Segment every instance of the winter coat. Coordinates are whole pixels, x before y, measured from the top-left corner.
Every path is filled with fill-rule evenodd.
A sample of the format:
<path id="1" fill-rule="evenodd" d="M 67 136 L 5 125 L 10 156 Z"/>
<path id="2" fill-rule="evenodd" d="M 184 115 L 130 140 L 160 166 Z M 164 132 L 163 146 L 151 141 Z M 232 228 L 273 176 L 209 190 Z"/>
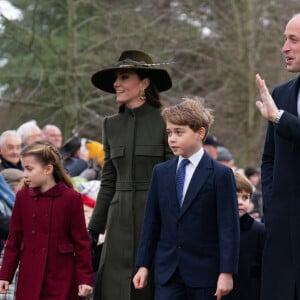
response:
<path id="1" fill-rule="evenodd" d="M 239 263 L 238 276 L 234 278 L 234 284 L 232 292 L 227 296 L 221 298 L 225 300 L 260 300 L 261 280 L 261 276 L 262 256 L 265 239 L 265 228 L 264 224 L 253 219 L 249 214 L 246 214 L 240 218 L 240 250 Z"/>
<path id="2" fill-rule="evenodd" d="M 2 267 L 0 273 L 0 279 L 11 282 L 19 262 L 20 262 L 16 296 L 16 300 L 40 300 L 44 299 L 67 300 L 78 300 L 78 284 L 85 284 L 92 285 L 93 279 L 93 273 L 91 263 L 91 253 L 89 237 L 87 233 L 84 216 L 81 195 L 61 182 L 46 192 L 41 192 L 37 189 L 24 188 L 17 193 L 16 199 L 11 218 L 10 231 L 5 247 Z"/>
<path id="3" fill-rule="evenodd" d="M 153 167 L 157 163 L 164 161 L 173 156 L 168 146 L 165 123 L 160 115 L 161 110 L 146 103 L 140 107 L 132 110 L 125 108 L 124 112 L 105 118 L 103 129 L 103 140 L 105 157 L 101 180 L 101 186 L 96 205 L 88 228 L 98 233 L 106 233 L 106 237 L 102 252 L 98 274 L 95 286 L 95 294 L 94 299 L 105 300 L 153 299 L 151 282 L 144 290 L 134 290 L 132 283 L 132 278 L 135 271 L 135 259 L 143 221 L 145 204 Z"/>
<path id="4" fill-rule="evenodd" d="M 0 155 L 0 171 L 8 168 L 12 168 L 16 169 L 23 170 L 21 163 L 21 161 L 20 161 L 16 164 L 12 164 L 12 163 L 6 160 Z"/>
<path id="5" fill-rule="evenodd" d="M 272 95 L 278 108 L 284 110 L 284 112 L 278 124 L 269 122 L 267 131 L 262 159 L 261 174 L 262 188 L 264 207 L 264 217 L 266 228 L 266 241 L 263 256 L 262 281 L 262 300 L 294 300 L 296 290 L 299 297 L 300 285 L 300 171 L 300 119 L 297 110 L 297 104 L 300 85 L 300 76 L 275 88 Z"/>

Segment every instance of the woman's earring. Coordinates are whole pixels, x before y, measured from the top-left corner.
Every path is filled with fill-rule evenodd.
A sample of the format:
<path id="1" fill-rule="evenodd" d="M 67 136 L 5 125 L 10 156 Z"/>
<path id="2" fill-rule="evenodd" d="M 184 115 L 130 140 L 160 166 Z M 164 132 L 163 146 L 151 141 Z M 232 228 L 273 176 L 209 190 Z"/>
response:
<path id="1" fill-rule="evenodd" d="M 142 90 L 140 92 L 140 100 L 145 101 L 146 99 L 145 92 L 146 91 Z"/>

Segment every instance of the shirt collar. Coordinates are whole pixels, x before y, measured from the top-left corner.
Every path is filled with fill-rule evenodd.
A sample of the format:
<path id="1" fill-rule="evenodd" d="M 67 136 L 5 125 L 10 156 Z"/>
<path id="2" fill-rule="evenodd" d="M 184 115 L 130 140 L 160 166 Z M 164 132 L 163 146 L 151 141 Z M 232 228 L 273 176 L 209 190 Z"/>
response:
<path id="1" fill-rule="evenodd" d="M 204 154 L 204 150 L 202 146 L 198 151 L 188 158 L 191 164 L 196 167 L 200 161 Z M 179 156 L 178 162 L 178 166 L 184 158 L 185 157 Z"/>

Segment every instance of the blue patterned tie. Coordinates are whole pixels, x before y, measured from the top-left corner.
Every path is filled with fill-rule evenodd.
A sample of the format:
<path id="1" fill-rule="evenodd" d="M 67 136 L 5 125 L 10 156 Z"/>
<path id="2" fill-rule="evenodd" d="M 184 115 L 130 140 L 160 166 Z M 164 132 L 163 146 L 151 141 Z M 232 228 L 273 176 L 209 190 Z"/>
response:
<path id="1" fill-rule="evenodd" d="M 183 201 L 183 190 L 185 179 L 185 174 L 186 166 L 191 162 L 187 159 L 184 159 L 181 161 L 176 173 L 176 186 L 177 196 L 179 203 L 180 207 L 182 205 Z"/>

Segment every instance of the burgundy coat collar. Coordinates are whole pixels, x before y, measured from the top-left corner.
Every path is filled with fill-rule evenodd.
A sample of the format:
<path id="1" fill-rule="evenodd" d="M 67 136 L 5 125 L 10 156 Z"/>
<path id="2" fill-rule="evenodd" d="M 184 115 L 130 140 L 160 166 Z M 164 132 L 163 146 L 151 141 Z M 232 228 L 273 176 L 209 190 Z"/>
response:
<path id="1" fill-rule="evenodd" d="M 60 181 L 53 187 L 45 192 L 41 192 L 38 188 L 29 188 L 29 194 L 34 197 L 35 196 L 55 197 L 56 197 L 62 194 L 67 188 L 66 184 L 64 182 Z"/>

